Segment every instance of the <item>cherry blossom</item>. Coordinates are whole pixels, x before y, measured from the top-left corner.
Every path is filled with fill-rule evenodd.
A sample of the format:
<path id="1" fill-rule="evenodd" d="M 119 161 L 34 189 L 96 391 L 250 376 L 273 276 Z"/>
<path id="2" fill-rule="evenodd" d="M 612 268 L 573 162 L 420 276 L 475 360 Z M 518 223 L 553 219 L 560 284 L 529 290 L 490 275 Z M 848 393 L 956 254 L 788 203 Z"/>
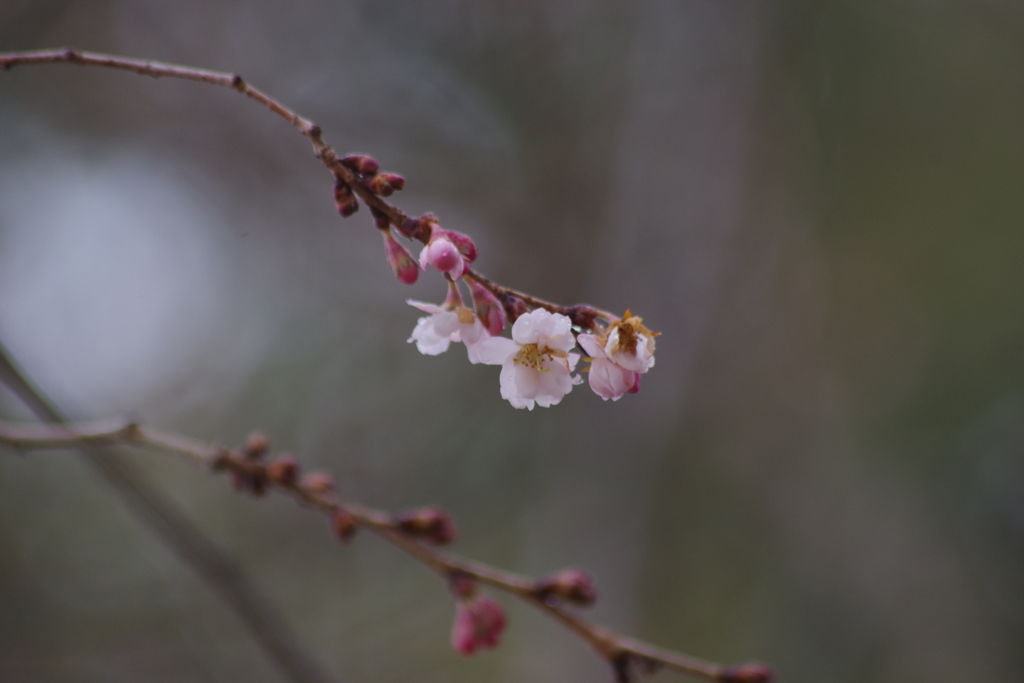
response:
<path id="1" fill-rule="evenodd" d="M 623 318 L 612 325 L 603 341 L 604 351 L 608 359 L 625 370 L 637 373 L 645 373 L 654 365 L 655 337 L 658 336 L 642 324 L 642 319 L 633 315 L 627 310 Z"/>
<path id="2" fill-rule="evenodd" d="M 478 342 L 489 336 L 480 321 L 471 310 L 460 305 L 451 308 L 409 299 L 407 303 L 431 315 L 419 319 L 408 342 L 415 342 L 419 351 L 426 355 L 438 355 L 447 351 L 452 342 L 465 342 L 471 363 L 480 363 L 478 352 Z"/>
<path id="3" fill-rule="evenodd" d="M 626 393 L 635 393 L 639 390 L 640 374 L 624 368 L 609 359 L 602 344 L 598 338 L 590 334 L 580 334 L 577 339 L 581 346 L 592 358 L 588 374 L 589 383 L 593 391 L 606 400 L 610 399 L 614 401 L 620 398 Z"/>
<path id="4" fill-rule="evenodd" d="M 582 378 L 570 376 L 581 356 L 577 353 L 569 353 L 576 345 L 569 318 L 560 314 L 553 314 L 543 309 L 536 309 L 519 317 L 512 327 L 512 339 L 494 336 L 478 340 L 474 346 L 479 362 L 502 366 L 500 377 L 501 396 L 510 402 L 513 407 L 533 409 L 537 405 L 547 407 L 558 404 L 574 385 L 582 382 Z"/>

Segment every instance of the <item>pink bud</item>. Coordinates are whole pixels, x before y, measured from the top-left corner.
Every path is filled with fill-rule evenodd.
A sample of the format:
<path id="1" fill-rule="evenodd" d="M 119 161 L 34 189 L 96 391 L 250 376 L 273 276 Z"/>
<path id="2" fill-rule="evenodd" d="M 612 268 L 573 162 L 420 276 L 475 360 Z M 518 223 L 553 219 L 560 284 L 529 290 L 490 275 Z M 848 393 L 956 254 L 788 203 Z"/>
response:
<path id="1" fill-rule="evenodd" d="M 446 272 L 454 281 L 464 274 L 465 262 L 462 255 L 454 243 L 447 237 L 447 232 L 434 223 L 431 229 L 431 236 L 427 245 L 421 253 L 420 264 L 424 269 L 429 265 L 442 272 Z"/>
<path id="2" fill-rule="evenodd" d="M 478 649 L 494 648 L 498 645 L 507 620 L 501 605 L 488 596 L 481 596 L 473 599 L 459 601 L 451 635 L 451 641 L 455 650 L 465 657 L 471 655 Z"/>
<path id="3" fill-rule="evenodd" d="M 536 593 L 549 604 L 557 604 L 560 600 L 586 606 L 594 603 L 597 597 L 592 578 L 585 572 L 578 569 L 568 568 L 539 581 L 535 589 Z"/>
<path id="4" fill-rule="evenodd" d="M 435 545 L 448 545 L 455 539 L 456 533 L 454 523 L 449 515 L 444 511 L 435 507 L 427 507 L 420 509 L 402 512 L 396 515 L 394 522 L 396 527 L 402 531 L 412 536 L 421 538 Z"/>
<path id="5" fill-rule="evenodd" d="M 334 196 L 337 210 L 341 216 L 346 218 L 352 215 L 358 210 L 359 206 L 358 200 L 354 195 L 350 186 L 341 179 L 337 178 L 334 188 Z"/>
<path id="6" fill-rule="evenodd" d="M 420 268 L 406 248 L 393 237 L 390 231 L 382 231 L 384 238 L 387 261 L 395 275 L 400 281 L 406 284 L 412 284 L 416 282 L 418 277 Z"/>
<path id="7" fill-rule="evenodd" d="M 500 334 L 505 327 L 506 319 L 504 308 L 495 296 L 478 282 L 468 278 L 471 295 L 473 299 L 476 313 L 481 322 L 490 334 L 495 336 Z"/>
<path id="8" fill-rule="evenodd" d="M 350 154 L 340 159 L 340 162 L 351 170 L 364 175 L 374 175 L 379 169 L 379 165 L 377 161 L 368 155 L 356 154 Z"/>
<path id="9" fill-rule="evenodd" d="M 366 188 L 376 195 L 386 197 L 404 188 L 405 178 L 399 175 L 391 173 L 380 173 L 369 178 L 365 183 Z"/>
<path id="10" fill-rule="evenodd" d="M 473 240 L 464 234 L 449 230 L 445 232 L 447 237 L 453 242 L 460 253 L 468 262 L 472 262 L 476 260 L 478 253 L 477 248 Z"/>

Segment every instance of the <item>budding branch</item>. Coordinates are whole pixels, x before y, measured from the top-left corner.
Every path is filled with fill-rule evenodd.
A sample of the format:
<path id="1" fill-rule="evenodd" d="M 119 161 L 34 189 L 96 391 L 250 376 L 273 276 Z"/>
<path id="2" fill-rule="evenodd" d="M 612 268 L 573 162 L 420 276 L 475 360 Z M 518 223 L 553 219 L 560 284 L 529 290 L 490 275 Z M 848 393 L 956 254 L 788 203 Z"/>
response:
<path id="1" fill-rule="evenodd" d="M 451 540 L 451 534 L 430 535 L 417 528 L 416 516 L 393 515 L 336 497 L 329 477 L 321 475 L 298 476 L 298 463 L 286 455 L 267 461 L 266 442 L 252 439 L 242 451 L 217 448 L 177 435 L 162 432 L 134 423 L 71 426 L 62 424 L 26 426 L 0 423 L 0 442 L 17 449 L 99 448 L 120 445 L 129 445 L 176 456 L 215 471 L 230 473 L 238 489 L 259 495 L 270 489 L 288 496 L 303 505 L 330 516 L 337 534 L 345 539 L 355 527 L 364 527 L 418 560 L 452 583 L 469 578 L 523 600 L 557 621 L 589 643 L 612 666 L 619 682 L 632 681 L 637 676 L 663 667 L 720 683 L 764 683 L 772 678 L 770 669 L 757 663 L 725 667 L 635 640 L 584 620 L 564 608 L 569 599 L 546 591 L 544 582 L 508 572 L 478 562 L 441 552 L 430 544 Z M 404 236 L 428 243 L 433 215 L 413 219 L 378 195 L 392 192 L 376 192 L 370 180 L 348 166 L 323 139 L 320 127 L 247 83 L 239 75 L 69 49 L 0 54 L 0 68 L 6 70 L 18 65 L 60 63 L 116 68 L 152 77 L 174 77 L 234 89 L 281 116 L 311 142 L 315 155 L 337 181 L 350 187 L 371 210 L 378 227 L 386 230 L 393 226 Z M 590 305 L 561 306 L 493 282 L 470 269 L 464 274 L 505 302 L 518 300 L 527 306 L 565 315 L 580 328 L 600 330 L 597 318 L 613 324 L 619 317 Z M 590 603 L 591 599 L 575 599 L 576 604 Z M 341 529 L 339 518 L 348 525 Z"/>
<path id="2" fill-rule="evenodd" d="M 183 436 L 160 431 L 136 422 L 121 423 L 106 422 L 86 425 L 25 425 L 0 423 L 0 443 L 19 450 L 61 449 L 83 447 L 132 446 L 175 456 L 213 471 L 230 473 L 242 489 L 258 495 L 269 489 L 278 492 L 333 519 L 339 512 L 348 515 L 357 526 L 372 532 L 427 566 L 446 580 L 467 576 L 526 602 L 562 624 L 590 644 L 597 653 L 613 665 L 621 681 L 632 680 L 636 673 L 666 668 L 711 681 L 727 683 L 754 683 L 768 680 L 764 666 L 753 664 L 725 667 L 639 641 L 581 619 L 540 589 L 542 582 L 479 562 L 442 552 L 402 528 L 400 517 L 337 497 L 327 476 L 316 474 L 300 479 L 297 465 L 287 470 L 275 466 L 275 462 L 293 462 L 289 455 L 269 459 L 262 446 L 249 445 L 241 451 L 215 447 Z"/>
<path id="3" fill-rule="evenodd" d="M 426 243 L 429 239 L 429 231 L 421 229 L 421 220 L 411 217 L 373 192 L 359 175 L 344 164 L 337 154 L 323 139 L 320 126 L 250 85 L 239 75 L 166 63 L 64 48 L 16 53 L 0 53 L 0 68 L 7 70 L 20 65 L 59 63 L 114 68 L 156 78 L 169 77 L 201 82 L 235 90 L 264 106 L 284 119 L 310 141 L 315 155 L 335 178 L 351 187 L 376 216 L 383 216 L 405 236 Z M 470 269 L 465 275 L 478 283 L 503 301 L 514 296 L 530 306 L 569 316 L 573 323 L 586 328 L 593 328 L 597 317 L 611 323 L 619 317 L 590 305 L 562 306 L 496 283 Z"/>

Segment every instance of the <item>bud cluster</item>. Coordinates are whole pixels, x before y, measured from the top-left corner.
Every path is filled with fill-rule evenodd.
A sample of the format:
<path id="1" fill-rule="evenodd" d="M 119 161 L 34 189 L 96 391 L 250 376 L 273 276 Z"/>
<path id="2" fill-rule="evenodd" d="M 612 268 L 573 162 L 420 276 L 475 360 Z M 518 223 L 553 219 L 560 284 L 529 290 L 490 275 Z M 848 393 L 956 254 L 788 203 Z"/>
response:
<path id="1" fill-rule="evenodd" d="M 410 300 L 410 304 L 431 315 L 419 319 L 410 339 L 423 354 L 436 355 L 447 350 L 452 342 L 464 343 L 470 362 L 501 366 L 500 392 L 516 409 L 554 406 L 583 379 L 573 373 L 584 355 L 576 351 L 577 345 L 585 352 L 590 388 L 605 400 L 615 400 L 640 390 L 640 377 L 654 365 L 655 333 L 644 326 L 641 319 L 628 312 L 621 318 L 586 305 L 564 307 L 539 301 L 527 295 L 492 284 L 471 270 L 478 256 L 477 246 L 468 235 L 443 228 L 433 214 L 427 213 L 417 218 L 398 218 L 381 206 L 370 206 L 374 223 L 382 233 L 387 263 L 400 283 L 414 284 L 422 271 L 434 270 L 443 274 L 450 288 L 443 306 Z M 404 188 L 405 178 L 381 171 L 377 160 L 362 154 L 349 154 L 338 161 L 356 177 L 336 178 L 335 199 L 340 215 L 348 217 L 358 209 L 358 200 L 349 182 L 356 182 L 361 190 L 384 198 Z M 394 233 L 424 243 L 417 259 Z M 457 286 L 464 282 L 472 304 L 467 307 Z M 499 336 L 511 324 L 511 339 Z"/>
<path id="2" fill-rule="evenodd" d="M 538 581 L 533 592 L 542 600 L 548 604 L 568 603 L 583 606 L 590 606 L 597 600 L 597 594 L 591 576 L 580 569 L 568 568 Z"/>
<path id="3" fill-rule="evenodd" d="M 410 536 L 422 539 L 434 545 L 447 545 L 454 541 L 456 534 L 455 525 L 448 513 L 437 507 L 425 507 L 418 509 L 400 512 L 394 516 L 393 523 L 396 528 Z"/>

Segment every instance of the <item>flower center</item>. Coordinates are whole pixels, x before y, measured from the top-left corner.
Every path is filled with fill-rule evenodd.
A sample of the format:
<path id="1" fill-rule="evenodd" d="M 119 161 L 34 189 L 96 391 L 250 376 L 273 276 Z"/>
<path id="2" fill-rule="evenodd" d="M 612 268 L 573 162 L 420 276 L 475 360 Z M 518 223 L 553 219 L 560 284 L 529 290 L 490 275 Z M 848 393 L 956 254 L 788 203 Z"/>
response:
<path id="1" fill-rule="evenodd" d="M 544 360 L 551 360 L 556 357 L 563 358 L 568 357 L 568 353 L 545 346 L 540 349 L 536 343 L 529 343 L 521 346 L 520 350 L 513 360 L 515 362 L 542 372 L 550 371 L 550 368 L 541 367 Z"/>

